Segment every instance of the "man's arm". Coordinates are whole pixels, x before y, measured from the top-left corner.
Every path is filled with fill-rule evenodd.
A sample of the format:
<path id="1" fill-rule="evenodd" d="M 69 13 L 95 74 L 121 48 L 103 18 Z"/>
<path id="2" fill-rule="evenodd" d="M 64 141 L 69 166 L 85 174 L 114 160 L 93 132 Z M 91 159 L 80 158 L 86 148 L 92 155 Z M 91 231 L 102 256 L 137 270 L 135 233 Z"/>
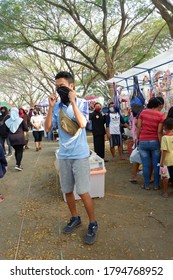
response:
<path id="1" fill-rule="evenodd" d="M 76 92 L 74 90 L 70 90 L 69 97 L 72 107 L 74 112 L 75 118 L 80 128 L 85 128 L 87 123 L 87 121 L 85 117 L 80 111 L 76 103 Z"/>
<path id="2" fill-rule="evenodd" d="M 110 129 L 109 124 L 110 126 L 110 118 L 109 113 L 106 117 L 106 133 L 109 140 L 111 138 Z"/>

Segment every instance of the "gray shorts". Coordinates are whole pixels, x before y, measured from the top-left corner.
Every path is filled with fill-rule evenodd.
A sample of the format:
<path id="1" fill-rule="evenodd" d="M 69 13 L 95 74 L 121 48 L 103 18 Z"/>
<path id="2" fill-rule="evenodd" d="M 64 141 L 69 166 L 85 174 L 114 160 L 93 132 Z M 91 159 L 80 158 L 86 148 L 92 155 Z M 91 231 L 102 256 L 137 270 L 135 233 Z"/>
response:
<path id="1" fill-rule="evenodd" d="M 74 185 L 76 188 L 76 193 L 80 195 L 86 193 L 90 191 L 90 171 L 89 158 L 85 158 L 83 159 L 61 159 L 59 160 L 60 174 L 60 181 L 61 189 L 63 193 L 69 193 L 74 191 Z"/>

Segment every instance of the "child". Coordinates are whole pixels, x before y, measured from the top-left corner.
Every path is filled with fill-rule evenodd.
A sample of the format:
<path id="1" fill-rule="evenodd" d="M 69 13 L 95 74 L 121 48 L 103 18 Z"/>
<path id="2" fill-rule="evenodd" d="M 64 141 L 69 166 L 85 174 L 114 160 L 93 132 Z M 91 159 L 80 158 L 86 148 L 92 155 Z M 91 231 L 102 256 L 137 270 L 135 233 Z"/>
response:
<path id="1" fill-rule="evenodd" d="M 0 169 L 0 178 L 1 178 L 5 175 L 7 166 L 7 162 L 5 157 L 4 150 L 2 144 L 0 144 L 0 166 L 1 164 Z M 0 201 L 1 203 L 4 199 L 3 195 L 0 194 Z"/>
<path id="2" fill-rule="evenodd" d="M 173 175 L 173 120 L 172 118 L 168 118 L 164 121 L 163 126 L 165 133 L 161 140 L 161 154 L 160 171 L 161 177 L 163 180 L 163 185 L 164 191 L 162 195 L 165 198 L 169 197 L 168 196 L 168 189 L 169 177 L 172 177 Z"/>
<path id="3" fill-rule="evenodd" d="M 131 130 L 131 128 L 128 123 L 125 123 L 125 122 L 119 111 L 115 106 L 113 102 L 110 102 L 108 107 L 109 109 L 109 113 L 106 118 L 106 128 L 107 136 L 109 140 L 110 144 L 110 150 L 114 161 L 115 157 L 115 146 L 118 146 L 118 151 L 120 160 L 124 160 L 123 155 L 123 145 L 121 129 L 121 125 L 125 126 L 126 127 L 130 130 Z"/>

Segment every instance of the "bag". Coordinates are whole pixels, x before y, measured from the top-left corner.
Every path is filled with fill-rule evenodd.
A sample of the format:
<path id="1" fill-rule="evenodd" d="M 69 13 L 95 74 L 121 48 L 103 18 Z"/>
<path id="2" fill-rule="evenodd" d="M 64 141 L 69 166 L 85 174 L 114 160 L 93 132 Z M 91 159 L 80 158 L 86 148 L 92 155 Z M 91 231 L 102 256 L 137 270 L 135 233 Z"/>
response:
<path id="1" fill-rule="evenodd" d="M 78 124 L 65 114 L 62 108 L 60 110 L 60 123 L 63 130 L 72 136 L 73 136 L 79 133 L 81 129 Z"/>
<path id="2" fill-rule="evenodd" d="M 5 166 L 1 163 L 0 164 L 0 178 L 3 178 L 6 172 L 6 170 Z"/>
<path id="3" fill-rule="evenodd" d="M 132 113 L 134 117 L 138 116 L 140 112 L 144 109 L 144 106 L 142 105 L 136 104 L 132 104 L 131 109 Z"/>
<path id="4" fill-rule="evenodd" d="M 142 163 L 139 151 L 138 147 L 136 147 L 132 152 L 130 156 L 130 161 L 131 163 L 135 162 L 141 164 L 142 164 Z"/>
<path id="5" fill-rule="evenodd" d="M 169 170 L 168 172 L 168 167 L 166 166 L 162 167 L 160 166 L 159 174 L 161 175 L 161 179 L 165 179 L 163 178 L 168 179 L 170 178 Z"/>
<path id="6" fill-rule="evenodd" d="M 140 105 L 140 106 L 144 105 L 145 101 L 145 99 L 139 87 L 138 80 L 137 76 L 133 76 L 134 84 L 133 89 L 133 93 L 130 103 L 131 108 L 134 104 Z"/>

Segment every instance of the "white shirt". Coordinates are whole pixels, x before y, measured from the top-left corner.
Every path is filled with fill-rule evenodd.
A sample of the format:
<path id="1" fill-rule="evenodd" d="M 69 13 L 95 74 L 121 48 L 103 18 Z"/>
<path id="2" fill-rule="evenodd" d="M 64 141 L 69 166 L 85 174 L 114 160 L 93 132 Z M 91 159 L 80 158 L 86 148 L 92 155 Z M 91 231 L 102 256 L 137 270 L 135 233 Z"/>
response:
<path id="1" fill-rule="evenodd" d="M 36 116 L 32 116 L 30 121 L 35 125 L 36 125 L 36 126 L 41 124 L 41 127 L 38 129 L 37 130 L 34 126 L 33 128 L 33 131 L 44 131 L 44 125 L 43 127 L 44 119 L 42 115 L 38 115 Z"/>
<path id="2" fill-rule="evenodd" d="M 117 113 L 110 113 L 110 122 L 109 126 L 110 130 L 110 134 L 120 134 L 120 115 Z"/>

